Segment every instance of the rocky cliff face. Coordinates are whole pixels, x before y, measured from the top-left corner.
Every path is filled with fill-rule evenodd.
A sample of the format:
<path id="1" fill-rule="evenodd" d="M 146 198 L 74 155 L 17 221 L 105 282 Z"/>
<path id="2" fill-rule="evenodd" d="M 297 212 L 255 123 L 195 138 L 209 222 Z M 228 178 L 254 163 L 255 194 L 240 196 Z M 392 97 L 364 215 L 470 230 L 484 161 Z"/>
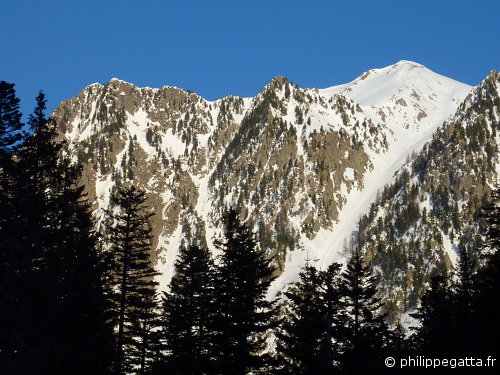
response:
<path id="1" fill-rule="evenodd" d="M 293 280 L 307 256 L 320 267 L 342 258 L 343 241 L 349 238 L 361 214 L 367 212 L 379 189 L 393 181 L 395 173 L 413 152 L 417 152 L 466 97 L 470 87 L 434 73 L 419 64 L 403 61 L 389 67 L 370 71 L 348 84 L 320 90 L 300 88 L 282 77 L 276 77 L 254 98 L 227 97 L 210 103 L 194 93 L 171 87 L 157 89 L 143 88 L 115 79 L 104 85 L 96 84 L 87 87 L 76 97 L 62 103 L 53 114 L 62 137 L 67 140 L 67 150 L 75 162 L 84 165 L 83 181 L 99 222 L 105 220 L 102 210 L 113 204 L 110 198 L 121 185 L 131 182 L 147 191 L 150 206 L 154 207 L 154 256 L 161 271 L 160 285 L 165 288 L 172 274 L 174 261 L 180 244 L 196 241 L 205 242 L 211 249 L 218 231 L 221 212 L 229 205 L 240 207 L 243 218 L 253 225 L 260 245 L 265 247 L 273 258 L 280 276 L 269 293 L 276 294 L 287 281 Z"/>

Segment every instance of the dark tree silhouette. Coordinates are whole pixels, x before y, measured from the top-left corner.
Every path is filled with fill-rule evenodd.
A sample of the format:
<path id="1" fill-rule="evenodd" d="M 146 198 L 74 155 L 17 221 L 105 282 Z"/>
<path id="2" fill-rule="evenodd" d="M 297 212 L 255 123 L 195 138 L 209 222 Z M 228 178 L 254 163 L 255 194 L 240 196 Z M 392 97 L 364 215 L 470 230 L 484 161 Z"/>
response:
<path id="1" fill-rule="evenodd" d="M 450 315 L 449 320 L 454 327 L 446 334 L 449 341 L 447 346 L 449 354 L 454 354 L 458 356 L 463 356 L 475 354 L 481 354 L 477 352 L 476 345 L 480 338 L 477 334 L 477 330 L 475 322 L 477 318 L 476 313 L 476 306 L 477 292 L 474 283 L 474 279 L 477 266 L 476 258 L 472 253 L 478 251 L 461 241 L 459 261 L 455 273 L 455 280 L 451 283 L 450 288 L 451 295 L 449 297 L 451 305 L 449 311 L 452 315 Z"/>
<path id="2" fill-rule="evenodd" d="M 267 258 L 264 250 L 257 247 L 252 233 L 247 225 L 240 222 L 238 211 L 231 209 L 223 216 L 224 228 L 224 236 L 222 240 L 215 242 L 221 253 L 216 271 L 215 286 L 215 309 L 216 317 L 214 328 L 216 335 L 214 342 L 217 355 L 215 362 L 215 373 L 230 375 L 246 374 L 252 370 L 262 368 L 265 364 L 265 356 L 261 355 L 266 345 L 264 334 L 270 327 L 271 315 L 271 303 L 266 300 L 266 293 L 272 280 L 273 269 L 271 265 L 271 259 Z"/>
<path id="3" fill-rule="evenodd" d="M 445 355 L 449 354 L 450 335 L 453 331 L 453 325 L 452 294 L 448 276 L 437 275 L 431 278 L 431 283 L 430 288 L 426 291 L 421 300 L 421 305 L 412 316 L 420 321 L 420 327 L 413 328 L 415 332 L 414 340 L 417 352 L 422 354 Z"/>
<path id="4" fill-rule="evenodd" d="M 145 193 L 132 186 L 121 190 L 115 200 L 119 213 L 108 212 L 113 222 L 110 228 L 111 238 L 111 248 L 108 253 L 109 261 L 112 266 L 109 282 L 116 320 L 117 330 L 117 356 L 115 370 L 116 374 L 123 374 L 137 368 L 141 374 L 147 370 L 155 354 L 153 350 L 155 345 L 151 341 L 155 328 L 159 325 L 156 315 L 157 304 L 154 277 L 158 274 L 152 267 L 150 257 L 152 235 L 149 220 L 153 214 L 147 212 L 145 205 L 146 198 Z"/>
<path id="5" fill-rule="evenodd" d="M 213 347 L 212 342 L 214 337 L 212 328 L 213 314 L 213 293 L 214 287 L 213 278 L 214 266 L 208 250 L 196 245 L 182 247 L 175 265 L 175 274 L 170 285 L 170 291 L 164 295 L 164 314 L 163 318 L 166 343 L 166 349 L 168 353 L 168 373 L 173 374 L 205 374 L 210 373 L 212 367 Z"/>
<path id="6" fill-rule="evenodd" d="M 276 373 L 283 374 L 330 374 L 335 373 L 333 361 L 334 355 L 332 350 L 333 340 L 332 330 L 333 322 L 329 320 L 333 309 L 324 297 L 322 288 L 324 284 L 319 273 L 314 267 L 307 265 L 299 275 L 299 281 L 293 284 L 285 293 L 286 297 L 285 308 L 280 312 L 283 316 L 279 329 L 276 333 L 278 360 Z M 331 285 L 325 285 L 330 297 L 334 293 L 331 289 Z M 336 310 L 333 315 L 336 316 Z"/>
<path id="7" fill-rule="evenodd" d="M 500 187 L 492 191 L 491 202 L 483 208 L 483 217 L 486 222 L 486 238 L 483 249 L 484 259 L 484 265 L 478 272 L 474 279 L 474 283 L 477 295 L 476 302 L 476 308 L 475 325 L 477 334 L 480 339 L 477 342 L 477 352 L 488 353 L 497 358 L 500 358 L 500 350 L 497 344 L 500 333 L 500 326 L 498 318 L 500 315 Z"/>
<path id="8" fill-rule="evenodd" d="M 48 373 L 55 374 L 105 374 L 107 369 L 108 358 L 112 356 L 106 345 L 111 336 L 111 327 L 106 324 L 105 309 L 105 300 L 102 287 L 102 273 L 88 205 L 85 201 L 82 188 L 76 185 L 80 169 L 70 165 L 61 152 L 62 145 L 56 141 L 57 137 L 53 124 L 44 118 L 45 99 L 41 92 L 37 98 L 37 106 L 30 120 L 33 132 L 17 150 L 13 162 L 10 197 L 12 201 L 12 215 L 1 229 L 11 232 L 4 249 L 12 255 L 9 266 L 12 278 L 7 281 L 7 290 L 14 291 L 15 295 L 11 296 L 10 315 L 7 320 L 10 324 L 6 335 L 8 343 L 6 351 L 1 353 L 9 357 L 7 361 L 2 361 L 2 366 L 10 366 L 7 371 L 19 374 Z"/>
<path id="9" fill-rule="evenodd" d="M 340 338 L 342 354 L 340 362 L 342 369 L 351 372 L 384 367 L 383 359 L 384 351 L 387 341 L 388 330 L 385 318 L 380 312 L 382 305 L 381 300 L 377 296 L 376 279 L 364 262 L 363 258 L 356 247 L 353 252 L 345 270 L 342 276 L 343 302 L 346 309 L 346 326 Z"/>
<path id="10" fill-rule="evenodd" d="M 321 285 L 321 292 L 324 308 L 324 318 L 327 325 L 324 334 L 324 346 L 323 355 L 328 362 L 330 368 L 329 373 L 333 373 L 334 369 L 338 369 L 342 351 L 342 347 L 339 339 L 344 331 L 347 323 L 346 310 L 343 301 L 343 290 L 341 274 L 342 266 L 338 263 L 332 263 L 326 270 L 320 272 Z"/>
<path id="11" fill-rule="evenodd" d="M 18 256 L 13 245 L 17 240 L 16 226 L 13 219 L 16 215 L 16 203 L 14 197 L 15 172 L 11 158 L 11 146 L 20 139 L 19 132 L 22 126 L 19 108 L 19 100 L 15 94 L 14 85 L 0 80 L 0 286 L 0 371 L 2 367 L 11 369 L 16 348 L 14 342 L 16 338 L 12 323 L 18 314 L 14 307 L 18 298 L 15 287 L 16 281 L 19 276 L 15 264 Z"/>
<path id="12" fill-rule="evenodd" d="M 4 81 L 0 81 L 0 161 L 11 151 L 13 146 L 23 137 L 21 131 L 23 125 L 21 121 L 22 115 L 19 109 L 20 100 L 17 97 L 15 93 L 14 84 Z"/>

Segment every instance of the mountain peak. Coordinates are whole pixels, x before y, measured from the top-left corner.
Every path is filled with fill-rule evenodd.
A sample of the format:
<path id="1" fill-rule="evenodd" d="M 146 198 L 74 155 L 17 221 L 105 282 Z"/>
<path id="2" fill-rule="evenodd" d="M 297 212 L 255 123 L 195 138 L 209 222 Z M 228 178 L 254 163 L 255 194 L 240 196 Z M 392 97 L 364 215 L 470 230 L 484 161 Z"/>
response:
<path id="1" fill-rule="evenodd" d="M 369 70 L 351 82 L 346 84 L 335 86 L 319 90 L 324 96 L 331 96 L 340 94 L 350 98 L 361 105 L 370 106 L 377 106 L 386 104 L 392 98 L 396 100 L 402 98 L 407 101 L 407 97 L 418 99 L 417 96 L 428 99 L 445 94 L 446 100 L 452 95 L 454 100 L 456 93 L 461 101 L 471 88 L 470 86 L 438 74 L 432 71 L 420 64 L 406 60 L 402 60 L 394 64 L 383 68 Z"/>
<path id="2" fill-rule="evenodd" d="M 131 83 L 121 80 L 117 78 L 112 78 L 110 81 L 105 84 L 105 86 L 122 87 L 127 87 L 138 88 L 138 87 Z"/>
<path id="3" fill-rule="evenodd" d="M 264 85 L 263 91 L 271 90 L 276 91 L 281 91 L 289 81 L 286 77 L 277 75 L 279 76 L 277 76 L 273 77 L 269 83 L 265 86 Z"/>
<path id="4" fill-rule="evenodd" d="M 286 77 L 277 75 L 279 76 L 277 76 L 273 77 L 270 83 L 274 83 L 282 85 L 286 83 L 288 81 Z"/>
<path id="5" fill-rule="evenodd" d="M 401 60 L 399 61 L 393 65 L 391 66 L 394 67 L 399 66 L 403 66 L 415 68 L 422 68 L 427 69 L 424 65 L 408 60 Z"/>

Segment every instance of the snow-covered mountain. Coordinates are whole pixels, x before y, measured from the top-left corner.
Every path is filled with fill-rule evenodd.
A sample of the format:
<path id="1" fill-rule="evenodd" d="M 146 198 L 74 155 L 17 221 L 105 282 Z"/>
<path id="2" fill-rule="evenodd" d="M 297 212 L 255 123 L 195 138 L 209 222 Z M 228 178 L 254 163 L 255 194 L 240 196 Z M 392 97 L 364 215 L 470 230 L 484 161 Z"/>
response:
<path id="1" fill-rule="evenodd" d="M 395 173 L 427 143 L 447 119 L 454 114 L 472 87 L 437 74 L 421 65 L 406 60 L 385 68 L 370 70 L 348 84 L 322 89 L 302 89 L 282 77 L 276 77 L 253 98 L 229 97 L 210 102 L 193 93 L 175 87 L 138 88 L 129 83 L 114 79 L 104 85 L 94 84 L 87 87 L 76 97 L 62 103 L 52 114 L 74 160 L 84 166 L 83 180 L 99 220 L 105 220 L 101 210 L 110 205 L 110 197 L 119 186 L 131 180 L 146 190 L 156 213 L 153 223 L 156 266 L 162 271 L 161 287 L 166 288 L 173 271 L 173 265 L 180 244 L 195 241 L 205 243 L 214 251 L 213 240 L 218 237 L 221 212 L 229 205 L 240 207 L 243 218 L 253 225 L 259 242 L 275 260 L 278 276 L 269 294 L 277 294 L 286 283 L 294 279 L 307 257 L 320 268 L 343 258 L 343 250 L 360 217 L 368 211 L 385 185 L 394 181 Z"/>
<path id="2" fill-rule="evenodd" d="M 359 242 L 380 273 L 385 296 L 390 300 L 390 311 L 396 314 L 414 306 L 424 291 L 430 275 L 439 270 L 450 269 L 452 264 L 457 266 L 459 253 L 466 250 L 469 257 L 479 261 L 483 230 L 480 211 L 489 198 L 492 187 L 498 186 L 500 167 L 498 149 L 500 142 L 500 75 L 493 71 L 488 77 L 470 92 L 451 119 L 440 126 L 420 152 L 411 156 L 389 184 L 385 186 L 362 219 L 359 226 Z"/>

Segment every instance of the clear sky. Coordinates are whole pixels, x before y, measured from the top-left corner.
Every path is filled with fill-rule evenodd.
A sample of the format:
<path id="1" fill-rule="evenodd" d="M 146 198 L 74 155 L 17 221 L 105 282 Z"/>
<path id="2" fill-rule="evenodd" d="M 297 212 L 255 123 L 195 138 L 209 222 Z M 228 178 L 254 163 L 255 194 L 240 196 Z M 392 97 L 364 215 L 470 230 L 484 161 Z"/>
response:
<path id="1" fill-rule="evenodd" d="M 193 90 L 210 101 L 228 95 L 253 96 L 276 75 L 282 75 L 301 86 L 322 88 L 349 82 L 365 71 L 390 65 L 402 59 L 416 61 L 438 73 L 474 86 L 492 70 L 500 70 L 500 0 L 384 0 L 300 1 L 290 0 L 212 1 L 144 0 L 140 1 L 74 0 L 55 1 L 1 0 L 0 7 L 0 79 L 14 83 L 25 113 L 32 110 L 38 89 L 43 89 L 47 96 L 49 110 L 53 110 L 61 101 L 76 95 L 84 87 L 95 82 L 105 83 L 114 77 L 142 86 L 157 87 L 171 85 Z"/>

